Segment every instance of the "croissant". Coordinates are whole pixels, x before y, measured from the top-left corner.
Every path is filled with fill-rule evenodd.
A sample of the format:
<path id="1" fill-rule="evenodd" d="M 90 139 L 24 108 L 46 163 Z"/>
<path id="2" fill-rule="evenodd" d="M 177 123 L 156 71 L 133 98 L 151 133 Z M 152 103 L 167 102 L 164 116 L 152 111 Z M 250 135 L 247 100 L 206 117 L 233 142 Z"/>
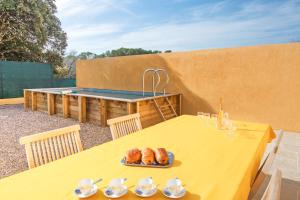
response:
<path id="1" fill-rule="evenodd" d="M 134 148 L 129 150 L 128 150 L 125 157 L 126 158 L 126 162 L 129 164 L 136 163 L 140 163 L 142 155 L 140 150 L 136 148 Z"/>
<path id="2" fill-rule="evenodd" d="M 155 156 L 155 158 L 157 162 L 158 163 L 162 165 L 164 165 L 168 164 L 168 159 L 169 161 L 167 150 L 166 152 L 165 148 L 158 148 L 154 150 Z"/>
<path id="3" fill-rule="evenodd" d="M 147 165 L 149 165 L 153 163 L 155 159 L 153 150 L 149 148 L 146 148 L 142 150 L 142 162 Z"/>

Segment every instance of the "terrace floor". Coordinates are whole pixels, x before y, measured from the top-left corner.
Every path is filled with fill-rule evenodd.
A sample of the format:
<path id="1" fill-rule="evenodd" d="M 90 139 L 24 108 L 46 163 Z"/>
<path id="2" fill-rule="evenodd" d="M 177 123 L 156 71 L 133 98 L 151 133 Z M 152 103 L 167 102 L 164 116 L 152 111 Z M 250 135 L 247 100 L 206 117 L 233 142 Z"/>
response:
<path id="1" fill-rule="evenodd" d="M 28 169 L 24 147 L 18 143 L 20 137 L 37 133 L 73 125 L 79 123 L 78 121 L 70 118 L 66 119 L 54 115 L 50 117 L 47 113 L 27 111 L 24 112 L 23 105 L 0 105 L 0 179 L 4 177 L 9 176 Z M 96 125 L 89 123 L 80 123 L 81 129 L 80 134 L 84 149 L 87 149 L 105 142 L 112 140 L 109 128 L 102 128 Z"/>
<path id="2" fill-rule="evenodd" d="M 22 171 L 27 170 L 27 165 L 24 147 L 18 143 L 20 137 L 75 124 L 79 124 L 76 120 L 53 116 L 49 117 L 47 113 L 27 111 L 24 110 L 22 105 L 8 105 L 4 106 L 0 106 L 0 179 Z M 285 131 L 272 167 L 273 169 L 278 168 L 282 170 L 283 177 L 281 199 L 286 200 L 300 200 L 300 133 L 287 132 Z M 112 139 L 108 128 L 102 128 L 96 125 L 89 123 L 80 123 L 81 129 L 81 138 L 83 143 L 84 149 L 90 148 L 108 141 Z M 269 144 L 267 148 L 271 148 Z"/>

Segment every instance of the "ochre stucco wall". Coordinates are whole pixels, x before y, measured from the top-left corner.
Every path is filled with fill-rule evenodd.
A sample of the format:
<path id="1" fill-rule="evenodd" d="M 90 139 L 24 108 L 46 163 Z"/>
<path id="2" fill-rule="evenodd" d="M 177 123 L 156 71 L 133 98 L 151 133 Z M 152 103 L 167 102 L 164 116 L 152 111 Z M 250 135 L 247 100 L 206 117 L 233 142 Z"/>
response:
<path id="1" fill-rule="evenodd" d="M 224 102 L 224 109 L 229 113 L 231 118 L 235 119 L 267 123 L 271 124 L 275 128 L 282 128 L 286 130 L 300 131 L 300 43 L 247 47 L 226 49 L 206 50 L 150 55 L 131 56 L 88 60 L 79 60 L 77 63 L 77 86 L 82 87 L 116 89 L 129 90 L 142 90 L 142 75 L 145 68 L 152 67 L 158 67 L 167 69 L 171 77 L 171 81 L 167 89 L 168 92 L 178 92 L 183 94 L 183 114 L 196 114 L 197 111 L 201 111 L 213 113 L 217 112 L 219 98 L 223 96 Z M 151 81 L 149 77 L 146 83 L 150 91 Z"/>

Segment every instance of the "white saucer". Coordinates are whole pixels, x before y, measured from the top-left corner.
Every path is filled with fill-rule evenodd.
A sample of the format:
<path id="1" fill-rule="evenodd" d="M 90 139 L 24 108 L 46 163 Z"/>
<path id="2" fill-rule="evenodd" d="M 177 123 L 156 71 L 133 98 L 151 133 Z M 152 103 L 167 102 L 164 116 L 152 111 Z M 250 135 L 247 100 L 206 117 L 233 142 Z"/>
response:
<path id="1" fill-rule="evenodd" d="M 74 195 L 78 197 L 79 198 L 86 198 L 91 196 L 97 193 L 98 189 L 97 185 L 95 184 L 94 183 L 92 190 L 91 188 L 90 192 L 86 193 L 80 193 L 80 189 L 76 188 L 74 191 Z"/>
<path id="2" fill-rule="evenodd" d="M 177 199 L 182 197 L 185 196 L 186 192 L 185 188 L 182 186 L 180 187 L 180 191 L 177 193 L 176 194 L 171 192 L 168 187 L 165 187 L 162 191 L 162 192 L 164 195 L 165 196 L 172 199 Z"/>
<path id="3" fill-rule="evenodd" d="M 157 188 L 154 184 L 153 186 L 155 186 L 150 190 L 146 192 L 138 188 L 140 187 L 138 185 L 135 189 L 135 194 L 140 197 L 150 197 L 156 194 L 157 192 Z"/>
<path id="4" fill-rule="evenodd" d="M 111 187 L 107 187 L 104 191 L 104 195 L 109 198 L 118 198 L 123 196 L 128 193 L 128 189 L 127 186 L 123 185 L 122 191 L 117 194 L 113 193 L 113 190 L 111 190 Z"/>

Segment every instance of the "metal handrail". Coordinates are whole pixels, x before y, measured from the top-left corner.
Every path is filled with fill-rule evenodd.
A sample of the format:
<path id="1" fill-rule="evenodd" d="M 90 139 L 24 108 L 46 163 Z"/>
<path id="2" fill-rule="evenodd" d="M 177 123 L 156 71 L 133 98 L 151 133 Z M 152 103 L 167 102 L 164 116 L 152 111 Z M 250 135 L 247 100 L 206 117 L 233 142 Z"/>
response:
<path id="1" fill-rule="evenodd" d="M 166 86 L 168 85 L 170 78 L 169 80 L 169 76 L 166 70 L 164 69 L 159 69 L 149 68 L 145 70 L 143 74 L 143 96 L 145 96 L 145 76 L 148 72 L 152 72 L 152 91 L 154 96 L 156 96 L 156 90 L 160 83 L 160 76 L 159 72 L 164 72 L 166 76 L 166 82 L 163 88 L 163 92 L 165 96 L 166 92 Z M 157 82 L 155 85 L 155 73 L 157 76 Z"/>
<path id="2" fill-rule="evenodd" d="M 168 74 L 166 70 L 164 69 L 156 69 L 156 72 L 159 73 L 160 72 L 164 72 L 166 76 L 166 82 L 163 88 L 163 92 L 165 96 L 166 93 L 166 87 L 168 84 L 170 79 Z M 156 91 L 158 84 L 155 89 L 155 91 Z"/>
<path id="3" fill-rule="evenodd" d="M 152 90 L 154 97 L 156 94 L 155 87 L 156 89 L 160 82 L 160 76 L 156 70 L 157 69 L 151 68 L 149 68 L 145 70 L 143 74 L 143 96 L 145 96 L 145 76 L 148 72 L 152 72 Z M 158 80 L 157 84 L 155 84 L 155 76 L 154 76 L 156 73 Z"/>

